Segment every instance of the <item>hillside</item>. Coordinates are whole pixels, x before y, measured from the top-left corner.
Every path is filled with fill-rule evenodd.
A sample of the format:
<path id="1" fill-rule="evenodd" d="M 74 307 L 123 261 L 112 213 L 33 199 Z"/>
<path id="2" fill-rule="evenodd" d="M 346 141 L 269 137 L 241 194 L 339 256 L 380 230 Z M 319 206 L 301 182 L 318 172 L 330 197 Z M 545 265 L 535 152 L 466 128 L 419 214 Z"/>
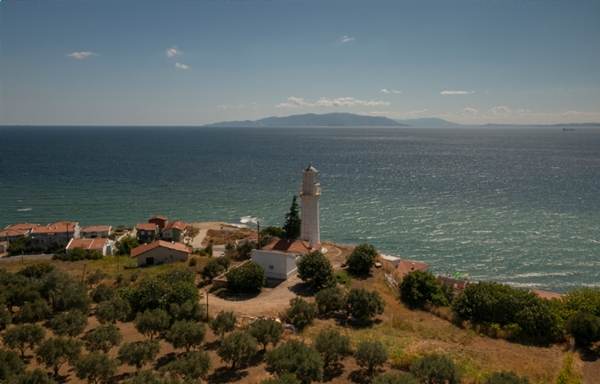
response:
<path id="1" fill-rule="evenodd" d="M 336 113 L 318 114 L 310 113 L 306 114 L 291 115 L 284 117 L 269 117 L 257 120 L 232 121 L 221 122 L 205 125 L 211 127 L 312 127 L 353 127 L 360 126 L 383 127 L 398 127 L 406 125 L 385 117 L 377 116 L 368 116 L 349 113 Z"/>

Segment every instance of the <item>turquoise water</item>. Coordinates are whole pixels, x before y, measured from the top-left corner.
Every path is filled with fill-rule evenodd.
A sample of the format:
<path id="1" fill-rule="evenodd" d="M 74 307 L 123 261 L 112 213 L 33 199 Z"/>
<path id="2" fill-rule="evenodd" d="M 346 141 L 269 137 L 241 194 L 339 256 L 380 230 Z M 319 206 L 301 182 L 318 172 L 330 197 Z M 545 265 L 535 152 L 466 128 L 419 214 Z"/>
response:
<path id="1" fill-rule="evenodd" d="M 600 285 L 600 130 L 581 128 L 574 132 L 563 132 L 561 128 L 493 128 L 440 130 L 355 128 L 315 129 L 144 128 L 122 127 L 104 128 L 82 127 L 0 127 L 0 225 L 21 221 L 46 222 L 61 219 L 75 219 L 83 223 L 134 224 L 157 212 L 188 221 L 219 220 L 234 222 L 247 215 L 259 216 L 265 224 L 281 224 L 292 196 L 300 187 L 301 170 L 311 161 L 320 171 L 323 193 L 321 201 L 322 238 L 344 243 L 371 242 L 386 253 L 429 262 L 437 273 L 462 272 L 475 279 L 492 279 L 517 285 L 564 291 L 576 286 Z"/>

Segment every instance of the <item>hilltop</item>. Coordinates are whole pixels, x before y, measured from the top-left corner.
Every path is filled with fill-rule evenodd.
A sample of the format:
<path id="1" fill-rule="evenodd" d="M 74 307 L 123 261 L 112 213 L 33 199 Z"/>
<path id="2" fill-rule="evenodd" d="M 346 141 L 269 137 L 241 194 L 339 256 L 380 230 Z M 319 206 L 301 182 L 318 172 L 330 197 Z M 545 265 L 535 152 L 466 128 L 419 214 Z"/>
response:
<path id="1" fill-rule="evenodd" d="M 257 127 L 345 127 L 362 126 L 385 127 L 399 127 L 407 125 L 388 118 L 379 116 L 368 116 L 349 113 L 333 113 L 319 114 L 309 113 L 305 114 L 292 115 L 284 117 L 278 117 L 274 116 L 256 120 L 232 121 L 220 122 L 204 125 L 211 127 L 246 127 L 250 128 Z"/>

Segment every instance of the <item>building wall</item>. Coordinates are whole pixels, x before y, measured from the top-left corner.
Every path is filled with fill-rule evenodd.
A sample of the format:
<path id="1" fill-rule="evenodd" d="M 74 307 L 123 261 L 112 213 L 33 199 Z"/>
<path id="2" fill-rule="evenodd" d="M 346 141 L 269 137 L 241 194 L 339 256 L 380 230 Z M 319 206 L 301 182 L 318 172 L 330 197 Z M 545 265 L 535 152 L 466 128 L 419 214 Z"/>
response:
<path id="1" fill-rule="evenodd" d="M 142 266 L 147 265 L 148 258 L 153 258 L 154 260 L 153 264 L 162 264 L 175 262 L 182 261 L 186 261 L 188 257 L 188 253 L 162 247 L 158 247 L 137 256 L 138 266 Z"/>
<path id="2" fill-rule="evenodd" d="M 109 237 L 110 234 L 109 231 L 101 231 L 97 232 L 96 231 L 92 232 L 81 232 L 82 237 L 87 238 L 100 238 L 104 237 L 105 238 Z"/>
<path id="3" fill-rule="evenodd" d="M 296 261 L 297 255 L 295 254 L 281 252 L 277 251 L 261 250 L 254 250 L 252 253 L 252 261 L 258 264 L 264 269 L 266 278 L 271 279 L 285 280 L 297 270 Z"/>

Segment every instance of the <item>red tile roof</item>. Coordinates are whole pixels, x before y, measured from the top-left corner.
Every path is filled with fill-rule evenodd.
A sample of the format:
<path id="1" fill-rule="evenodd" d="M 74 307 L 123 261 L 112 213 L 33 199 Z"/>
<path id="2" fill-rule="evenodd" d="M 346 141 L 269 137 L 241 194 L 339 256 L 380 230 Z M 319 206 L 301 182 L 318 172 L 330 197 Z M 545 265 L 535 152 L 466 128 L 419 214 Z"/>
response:
<path id="1" fill-rule="evenodd" d="M 403 277 L 409 273 L 415 271 L 428 271 L 428 264 L 421 262 L 410 260 L 400 260 L 396 266 L 396 273 L 401 277 Z"/>
<path id="2" fill-rule="evenodd" d="M 136 225 L 136 229 L 138 230 L 149 231 L 156 231 L 157 229 L 157 225 L 152 223 L 140 223 Z"/>
<path id="3" fill-rule="evenodd" d="M 170 222 L 168 222 L 168 223 L 165 227 L 166 230 L 172 229 L 176 229 L 182 231 L 183 231 L 186 229 L 187 225 L 185 222 L 178 220 Z"/>
<path id="4" fill-rule="evenodd" d="M 19 223 L 15 224 L 7 225 L 5 229 L 24 230 L 30 230 L 35 227 L 39 226 L 39 224 L 25 223 Z"/>
<path id="5" fill-rule="evenodd" d="M 74 222 L 62 221 L 60 222 L 53 223 L 46 226 L 40 226 L 34 227 L 31 231 L 32 234 L 46 234 L 59 233 L 74 232 L 75 228 L 78 223 Z"/>
<path id="6" fill-rule="evenodd" d="M 26 236 L 29 230 L 27 229 L 7 229 L 0 231 L 0 238 Z"/>
<path id="7" fill-rule="evenodd" d="M 81 232 L 110 232 L 110 231 L 112 227 L 108 225 L 95 225 L 91 226 L 88 226 L 81 229 Z"/>
<path id="8" fill-rule="evenodd" d="M 264 250 L 269 250 L 285 252 L 301 254 L 309 253 L 312 250 L 308 242 L 300 240 L 273 239 L 273 241 L 262 248 Z"/>
<path id="9" fill-rule="evenodd" d="M 131 256 L 136 257 L 148 251 L 161 247 L 177 251 L 188 253 L 188 254 L 192 252 L 191 248 L 182 243 L 174 242 L 170 242 L 159 240 L 152 242 L 152 243 L 141 245 L 131 250 Z"/>
<path id="10" fill-rule="evenodd" d="M 67 246 L 66 249 L 72 249 L 79 248 L 89 250 L 95 250 L 102 251 L 103 247 L 108 243 L 108 239 L 104 238 L 95 238 L 91 239 L 83 238 L 76 239 L 72 239 Z"/>

